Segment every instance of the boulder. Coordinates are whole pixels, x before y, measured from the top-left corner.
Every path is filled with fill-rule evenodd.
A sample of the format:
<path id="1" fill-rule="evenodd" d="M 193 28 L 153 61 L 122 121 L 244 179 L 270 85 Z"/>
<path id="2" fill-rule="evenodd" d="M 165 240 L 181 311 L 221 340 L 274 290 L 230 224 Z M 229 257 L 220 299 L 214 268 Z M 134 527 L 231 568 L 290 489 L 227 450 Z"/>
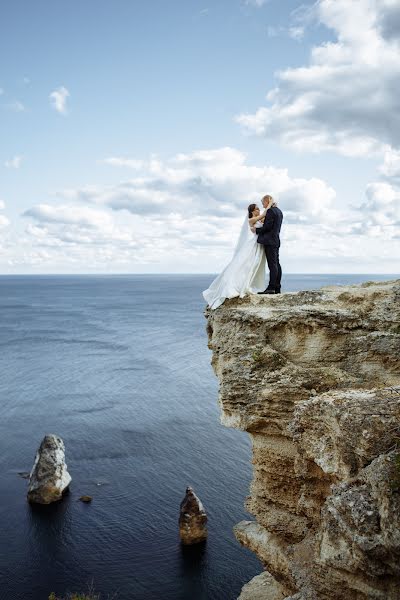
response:
<path id="1" fill-rule="evenodd" d="M 88 503 L 92 502 L 92 496 L 88 495 L 84 495 L 79 498 L 79 499 L 81 502 Z"/>
<path id="2" fill-rule="evenodd" d="M 60 500 L 67 489 L 71 481 L 71 477 L 67 470 L 67 466 L 65 462 L 65 448 L 63 440 L 59 437 L 53 434 L 49 434 L 44 437 L 36 454 L 35 461 L 30 474 L 27 498 L 30 503 L 47 504 Z"/>
<path id="3" fill-rule="evenodd" d="M 186 489 L 186 494 L 180 505 L 179 527 L 181 542 L 185 545 L 197 544 L 206 540 L 208 535 L 206 523 L 207 523 L 207 516 L 202 503 L 189 485 Z"/>

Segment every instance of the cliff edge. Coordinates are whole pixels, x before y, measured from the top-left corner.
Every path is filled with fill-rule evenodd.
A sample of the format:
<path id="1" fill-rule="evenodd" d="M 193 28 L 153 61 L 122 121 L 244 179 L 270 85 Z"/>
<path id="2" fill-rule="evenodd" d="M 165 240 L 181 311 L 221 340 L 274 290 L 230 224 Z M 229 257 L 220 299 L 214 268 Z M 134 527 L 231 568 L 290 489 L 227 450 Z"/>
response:
<path id="1" fill-rule="evenodd" d="M 278 296 L 252 296 L 228 301 L 215 311 L 206 311 L 213 368 L 220 381 L 219 397 L 222 424 L 249 432 L 252 439 L 254 473 L 246 508 L 255 517 L 255 521 L 244 521 L 235 526 L 235 535 L 241 543 L 255 552 L 268 571 L 256 577 L 243 588 L 240 600 L 370 599 L 399 600 L 400 594 L 400 281 L 325 288 L 316 291 L 289 293 Z"/>

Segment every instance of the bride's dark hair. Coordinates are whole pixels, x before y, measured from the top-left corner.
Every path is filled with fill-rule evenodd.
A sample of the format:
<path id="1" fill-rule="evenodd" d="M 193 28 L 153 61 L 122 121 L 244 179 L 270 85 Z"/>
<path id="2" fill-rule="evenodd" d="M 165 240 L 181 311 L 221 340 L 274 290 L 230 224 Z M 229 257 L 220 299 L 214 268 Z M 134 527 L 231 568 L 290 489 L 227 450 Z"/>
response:
<path id="1" fill-rule="evenodd" d="M 248 205 L 248 212 L 249 220 L 252 216 L 253 212 L 255 209 L 257 205 L 255 203 Z"/>

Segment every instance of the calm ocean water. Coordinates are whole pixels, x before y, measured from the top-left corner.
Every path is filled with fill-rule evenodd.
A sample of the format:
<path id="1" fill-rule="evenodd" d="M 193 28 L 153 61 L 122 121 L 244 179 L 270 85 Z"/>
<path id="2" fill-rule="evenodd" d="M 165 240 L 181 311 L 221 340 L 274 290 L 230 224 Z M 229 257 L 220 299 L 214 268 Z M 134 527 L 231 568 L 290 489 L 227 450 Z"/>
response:
<path id="1" fill-rule="evenodd" d="M 235 541 L 231 526 L 248 515 L 242 509 L 251 476 L 250 446 L 247 434 L 220 426 L 217 402 L 217 383 L 210 366 L 201 293 L 213 278 L 206 276 L 2 276 L 0 286 L 0 600 L 46 600 L 52 590 L 58 594 L 83 589 L 92 581 L 104 599 L 114 592 L 119 600 L 235 600 L 243 584 L 262 569 L 257 559 Z M 30 470 L 38 444 L 46 432 L 58 433 L 65 441 L 68 467 L 73 479 L 70 494 L 59 503 L 48 507 L 30 507 L 26 501 L 27 482 L 17 472 Z M 203 551 L 183 552 L 179 544 L 177 522 L 180 503 L 187 484 L 192 484 L 209 514 L 209 539 Z M 285 290 L 311 289 L 326 285 L 392 278 L 372 276 L 309 275 L 285 277 Z M 87 506 L 77 500 L 83 494 L 93 495 L 93 503 Z"/>

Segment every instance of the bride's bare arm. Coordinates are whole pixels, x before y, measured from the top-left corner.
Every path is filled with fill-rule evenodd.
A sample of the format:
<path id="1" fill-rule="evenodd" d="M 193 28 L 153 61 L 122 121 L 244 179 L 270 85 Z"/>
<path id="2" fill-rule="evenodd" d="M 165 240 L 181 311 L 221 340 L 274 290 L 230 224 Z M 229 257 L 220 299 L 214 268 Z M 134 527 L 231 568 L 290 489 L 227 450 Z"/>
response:
<path id="1" fill-rule="evenodd" d="M 262 213 L 256 217 L 253 217 L 249 218 L 249 225 L 252 226 L 259 221 L 261 221 L 265 216 L 265 212 Z"/>

